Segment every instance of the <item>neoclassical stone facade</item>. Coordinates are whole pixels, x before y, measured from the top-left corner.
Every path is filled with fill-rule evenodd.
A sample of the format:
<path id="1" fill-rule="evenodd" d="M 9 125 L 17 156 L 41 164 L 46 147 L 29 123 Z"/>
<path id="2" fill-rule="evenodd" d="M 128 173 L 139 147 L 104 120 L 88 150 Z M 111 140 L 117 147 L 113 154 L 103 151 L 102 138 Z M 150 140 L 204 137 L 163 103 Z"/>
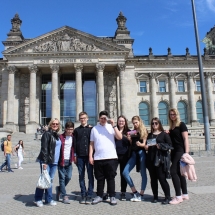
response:
<path id="1" fill-rule="evenodd" d="M 20 131 L 28 133 L 34 133 L 38 124 L 47 124 L 50 118 L 59 118 L 63 125 L 68 119 L 78 123 L 78 115 L 81 110 L 89 113 L 90 121 L 94 125 L 97 121 L 98 113 L 105 109 L 109 111 L 111 117 L 116 120 L 119 115 L 124 114 L 129 120 L 135 115 L 140 115 L 147 126 L 152 117 L 159 116 L 163 123 L 167 124 L 167 114 L 169 107 L 179 108 L 182 120 L 190 126 L 199 125 L 202 121 L 202 110 L 199 73 L 197 56 L 190 55 L 188 47 L 184 55 L 172 55 L 170 47 L 167 51 L 167 55 L 153 56 L 153 50 L 149 47 L 149 55 L 135 56 L 132 47 L 134 40 L 130 37 L 130 33 L 126 26 L 126 18 L 121 12 L 116 20 L 118 27 L 113 37 L 97 37 L 75 29 L 65 26 L 32 39 L 27 39 L 22 35 L 21 28 L 22 21 L 17 13 L 11 21 L 12 27 L 4 43 L 5 48 L 0 64 L 1 71 L 0 76 L 0 126 L 11 131 Z M 202 58 L 204 70 L 210 124 L 215 125 L 214 105 L 215 101 L 215 80 L 214 35 L 215 30 L 211 29 L 204 40 L 206 47 Z"/>

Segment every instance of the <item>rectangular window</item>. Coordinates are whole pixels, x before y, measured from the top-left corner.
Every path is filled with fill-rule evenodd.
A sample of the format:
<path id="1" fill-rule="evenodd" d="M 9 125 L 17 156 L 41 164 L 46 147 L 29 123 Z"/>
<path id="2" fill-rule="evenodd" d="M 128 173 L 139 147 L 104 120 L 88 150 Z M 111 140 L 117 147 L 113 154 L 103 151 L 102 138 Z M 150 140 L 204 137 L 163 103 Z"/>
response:
<path id="1" fill-rule="evenodd" d="M 196 80 L 196 91 L 199 91 L 200 93 L 201 89 L 201 85 L 200 80 Z"/>
<path id="2" fill-rule="evenodd" d="M 147 92 L 147 88 L 146 81 L 140 81 L 140 92 Z"/>
<path id="3" fill-rule="evenodd" d="M 184 81 L 183 80 L 179 80 L 178 83 L 178 92 L 185 92 Z"/>
<path id="4" fill-rule="evenodd" d="M 165 81 L 159 81 L 159 92 L 166 92 L 166 85 Z"/>

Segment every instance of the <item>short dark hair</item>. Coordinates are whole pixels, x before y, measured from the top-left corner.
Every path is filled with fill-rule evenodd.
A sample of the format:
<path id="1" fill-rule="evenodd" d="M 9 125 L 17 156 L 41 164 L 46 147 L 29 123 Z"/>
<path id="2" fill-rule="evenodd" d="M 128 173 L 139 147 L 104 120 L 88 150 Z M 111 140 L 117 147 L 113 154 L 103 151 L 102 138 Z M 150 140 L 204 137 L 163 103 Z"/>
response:
<path id="1" fill-rule="evenodd" d="M 99 113 L 99 117 L 102 117 L 100 116 L 104 115 L 108 117 L 109 115 L 107 111 L 105 110 L 104 110 Z"/>
<path id="2" fill-rule="evenodd" d="M 82 115 L 86 115 L 88 118 L 88 114 L 85 112 L 83 111 L 79 113 L 79 119 Z"/>
<path id="3" fill-rule="evenodd" d="M 7 137 L 11 136 L 11 134 L 8 134 Z"/>
<path id="4" fill-rule="evenodd" d="M 74 123 L 72 121 L 68 121 L 67 123 L 66 121 L 65 128 L 65 129 L 70 128 L 74 128 Z"/>

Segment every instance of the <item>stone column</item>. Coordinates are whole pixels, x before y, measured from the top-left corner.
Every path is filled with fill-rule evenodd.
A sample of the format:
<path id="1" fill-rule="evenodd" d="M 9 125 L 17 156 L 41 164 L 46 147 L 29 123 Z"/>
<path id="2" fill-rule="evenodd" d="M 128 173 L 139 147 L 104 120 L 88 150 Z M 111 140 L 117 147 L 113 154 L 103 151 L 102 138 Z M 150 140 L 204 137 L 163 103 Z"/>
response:
<path id="1" fill-rule="evenodd" d="M 8 75 L 8 91 L 7 108 L 7 119 L 5 127 L 12 130 L 13 132 L 16 131 L 16 127 L 14 123 L 14 89 L 15 73 L 18 71 L 16 67 L 14 66 L 9 66 L 7 67 Z"/>
<path id="2" fill-rule="evenodd" d="M 210 125 L 213 126 L 215 125 L 215 118 L 214 103 L 213 95 L 212 91 L 213 91 L 212 83 L 212 79 L 213 73 L 208 72 L 204 75 L 206 75 L 206 82 L 207 98 L 208 107 L 209 117 Z"/>
<path id="3" fill-rule="evenodd" d="M 74 67 L 75 67 L 76 77 L 76 120 L 78 123 L 79 119 L 79 114 L 82 110 L 83 112 L 83 101 L 82 97 L 83 99 L 82 92 L 82 75 L 83 65 L 81 64 L 75 64 Z"/>
<path id="4" fill-rule="evenodd" d="M 50 67 L 52 71 L 52 115 L 51 113 L 52 118 L 56 118 L 60 120 L 60 108 L 59 91 L 59 86 L 58 77 L 58 73 L 60 69 L 59 65 L 50 65 Z"/>
<path id="5" fill-rule="evenodd" d="M 125 64 L 123 63 L 121 64 L 117 64 L 117 68 L 119 72 L 119 78 L 120 94 L 120 103 L 121 115 L 126 115 L 125 111 L 127 110 L 125 110 L 126 98 L 126 93 L 125 86 L 126 88 L 125 79 Z"/>
<path id="6" fill-rule="evenodd" d="M 158 111 L 157 96 L 157 85 L 156 81 L 157 73 L 149 73 L 150 81 L 150 93 L 151 91 L 150 95 L 151 111 L 151 118 L 158 117 L 159 117 Z"/>
<path id="7" fill-rule="evenodd" d="M 169 73 L 169 84 L 170 88 L 169 86 L 170 98 L 170 108 L 177 108 L 176 99 L 176 92 L 175 88 L 176 90 L 175 85 L 176 87 L 175 77 L 176 73 Z"/>
<path id="8" fill-rule="evenodd" d="M 190 117 L 190 122 L 192 126 L 198 125 L 199 124 L 197 120 L 196 105 L 194 91 L 195 91 L 195 87 L 194 78 L 195 74 L 191 72 L 188 72 L 188 90 L 189 94 L 188 95 L 190 107 L 189 106 L 190 115 L 189 113 Z"/>
<path id="9" fill-rule="evenodd" d="M 36 116 L 36 74 L 38 71 L 38 67 L 35 65 L 30 65 L 28 67 L 30 74 L 30 85 L 29 102 L 29 121 L 27 125 L 26 126 L 26 133 L 35 133 L 36 129 L 37 129 Z"/>
<path id="10" fill-rule="evenodd" d="M 100 112 L 104 110 L 105 110 L 104 94 L 104 77 L 103 73 L 104 73 L 105 64 L 98 63 L 100 64 L 96 64 L 97 72 L 97 81 L 98 97 L 98 112 Z"/>

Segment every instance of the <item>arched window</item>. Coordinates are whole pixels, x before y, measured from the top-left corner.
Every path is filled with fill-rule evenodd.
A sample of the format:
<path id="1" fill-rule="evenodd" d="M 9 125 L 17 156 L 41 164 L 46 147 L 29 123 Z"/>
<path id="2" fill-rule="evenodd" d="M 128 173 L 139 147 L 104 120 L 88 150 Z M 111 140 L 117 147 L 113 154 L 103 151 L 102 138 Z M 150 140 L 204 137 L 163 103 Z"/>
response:
<path id="1" fill-rule="evenodd" d="M 166 102 L 160 102 L 158 106 L 159 112 L 159 118 L 161 121 L 162 125 L 168 125 L 168 106 Z"/>
<path id="2" fill-rule="evenodd" d="M 178 101 L 177 108 L 180 114 L 180 118 L 182 122 L 187 123 L 188 122 L 187 115 L 187 106 L 185 102 L 181 101 L 179 103 Z"/>
<path id="3" fill-rule="evenodd" d="M 145 125 L 149 125 L 149 107 L 147 103 L 145 102 L 141 102 L 139 105 L 139 115 L 143 121 Z"/>
<path id="4" fill-rule="evenodd" d="M 197 119 L 199 123 L 203 123 L 203 117 L 202 102 L 201 101 L 197 101 L 196 103 L 196 107 Z"/>

